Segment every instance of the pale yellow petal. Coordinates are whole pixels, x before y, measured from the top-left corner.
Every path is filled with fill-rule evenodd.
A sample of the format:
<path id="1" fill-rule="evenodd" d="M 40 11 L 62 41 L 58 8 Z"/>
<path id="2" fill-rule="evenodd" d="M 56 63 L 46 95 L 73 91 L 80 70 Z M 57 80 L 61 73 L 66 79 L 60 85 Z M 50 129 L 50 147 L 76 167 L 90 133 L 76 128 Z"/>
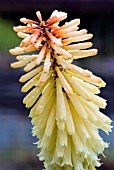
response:
<path id="1" fill-rule="evenodd" d="M 39 74 L 38 74 L 29 80 L 21 89 L 22 92 L 28 92 L 26 91 L 30 90 L 30 88 L 32 88 L 39 79 L 41 74 L 40 72 Z"/>
<path id="2" fill-rule="evenodd" d="M 88 50 L 69 50 L 69 53 L 73 55 L 73 59 L 86 58 L 84 57 L 95 56 L 97 54 L 98 50 L 96 49 L 90 49 Z"/>
<path id="3" fill-rule="evenodd" d="M 73 25 L 78 26 L 80 23 L 80 19 L 75 19 L 73 20 L 72 20 L 68 22 L 65 23 L 65 25 L 61 26 L 61 30 L 62 29 L 73 26 Z"/>
<path id="4" fill-rule="evenodd" d="M 77 83 L 85 89 L 86 89 L 91 92 L 95 94 L 99 94 L 100 92 L 99 88 L 94 85 L 93 85 L 82 80 L 76 77 L 72 76 L 72 78 L 75 82 L 76 83 Z"/>
<path id="5" fill-rule="evenodd" d="M 90 136 L 88 132 L 86 126 L 85 128 L 84 122 L 86 122 L 86 120 L 83 121 L 82 117 L 80 116 L 80 112 L 78 113 L 75 108 L 71 103 L 70 101 L 70 107 L 72 114 L 75 126 L 75 128 L 77 132 L 80 137 L 80 138 L 84 143 L 85 141 L 90 139 Z"/>
<path id="6" fill-rule="evenodd" d="M 82 74 L 80 71 L 79 75 L 76 68 L 75 66 L 72 67 L 75 67 L 75 68 L 72 69 L 74 70 L 68 71 L 70 70 L 66 70 L 64 71 L 70 75 L 75 76 L 73 77 L 77 77 L 81 79 L 86 81 L 86 82 L 90 83 L 99 87 L 105 87 L 106 83 L 100 78 L 94 75 L 89 71 L 85 70 L 86 71 L 82 71 Z"/>
<path id="7" fill-rule="evenodd" d="M 27 73 L 22 76 L 21 77 L 19 80 L 21 82 L 25 82 L 36 75 L 37 74 L 41 71 L 42 71 L 43 67 L 43 65 L 42 65 L 37 68 Z"/>
<path id="8" fill-rule="evenodd" d="M 46 54 L 46 58 L 44 64 L 44 73 L 47 73 L 49 71 L 51 64 L 51 50 L 49 49 Z"/>
<path id="9" fill-rule="evenodd" d="M 74 75 L 78 77 L 79 76 L 87 77 L 91 77 L 92 73 L 90 71 L 82 69 L 82 68 L 72 64 L 70 64 L 71 68 L 70 70 L 76 74 Z"/>
<path id="10" fill-rule="evenodd" d="M 32 62 L 31 60 L 30 64 L 29 62 L 25 68 L 24 66 L 24 71 L 27 72 L 33 69 L 36 65 L 36 63 L 34 59 Z"/>
<path id="11" fill-rule="evenodd" d="M 9 50 L 9 52 L 13 55 L 23 54 L 23 53 L 35 51 L 37 49 L 33 46 L 35 45 L 30 45 L 32 44 L 28 45 L 27 47 L 17 47 L 13 49 Z"/>
<path id="12" fill-rule="evenodd" d="M 39 115 L 42 113 L 48 101 L 55 93 L 54 84 L 53 85 L 51 81 L 51 84 L 49 84 L 45 91 L 40 98 L 37 103 L 37 105 L 36 109 L 34 113 L 38 114 Z"/>
<path id="13" fill-rule="evenodd" d="M 62 40 L 63 45 L 67 45 L 73 42 L 78 42 L 88 40 L 92 38 L 94 36 L 91 34 L 85 34 L 85 35 L 74 37 L 69 38 Z"/>
<path id="14" fill-rule="evenodd" d="M 31 35 L 28 36 L 22 40 L 21 45 L 20 43 L 20 47 L 24 47 L 28 45 L 29 44 L 31 39 Z"/>
<path id="15" fill-rule="evenodd" d="M 42 114 L 38 115 L 36 114 L 37 117 L 32 119 L 32 124 L 35 125 L 33 131 L 34 136 L 37 135 L 37 137 L 41 137 L 40 138 L 44 136 L 42 135 L 44 135 L 47 122 L 49 115 L 52 109 L 55 98 L 55 95 L 54 95 L 48 100 L 47 105 L 43 111 Z"/>
<path id="16" fill-rule="evenodd" d="M 29 36 L 29 34 L 21 32 L 17 32 L 18 37 L 23 38 L 25 38 Z"/>
<path id="17" fill-rule="evenodd" d="M 37 58 L 37 55 L 19 55 L 15 58 L 18 60 L 23 60 L 28 59 L 29 60 L 33 60 Z"/>
<path id="18" fill-rule="evenodd" d="M 66 127 L 64 130 L 58 129 L 58 142 L 61 147 L 66 146 L 64 147 L 68 147 L 68 140 Z"/>
<path id="19" fill-rule="evenodd" d="M 75 94 L 71 95 L 68 95 L 70 99 L 70 100 L 72 103 L 78 115 L 85 120 L 87 119 L 87 114 L 84 108 L 83 108 L 78 96 Z"/>
<path id="20" fill-rule="evenodd" d="M 58 107 L 57 111 L 58 109 L 58 113 L 57 113 L 59 118 L 65 120 L 66 120 L 67 116 L 66 113 L 66 109 L 65 102 L 63 94 L 62 87 L 60 83 L 59 79 L 56 79 L 56 83 L 57 95 L 57 100 L 56 98 L 57 102 L 56 107 Z"/>
<path id="21" fill-rule="evenodd" d="M 65 78 L 62 73 L 58 67 L 55 68 L 55 69 L 57 73 L 61 83 L 63 87 L 67 94 L 71 95 L 72 93 L 73 95 L 73 90 L 72 89 Z"/>
<path id="22" fill-rule="evenodd" d="M 65 122 L 66 123 L 66 127 L 69 134 L 70 135 L 74 134 L 75 132 L 75 127 L 74 122 L 72 116 L 72 115 L 68 101 L 65 94 L 64 95 L 65 102 L 66 108 L 67 118 Z"/>
<path id="23" fill-rule="evenodd" d="M 76 31 L 72 31 L 65 34 L 61 34 L 60 37 L 62 38 L 66 38 L 79 36 L 83 35 L 87 33 L 87 30 L 85 29 L 81 29 L 83 30 Z"/>
<path id="24" fill-rule="evenodd" d="M 53 107 L 51 112 L 48 118 L 48 119 L 45 131 L 45 135 L 47 136 L 51 136 L 52 134 L 53 129 L 56 122 L 56 116 L 55 118 L 56 114 L 56 109 L 55 111 L 56 106 L 57 105 L 53 104 Z"/>
<path id="25" fill-rule="evenodd" d="M 54 56 L 57 60 L 59 63 L 60 64 L 64 67 L 62 68 L 69 69 L 67 70 L 71 69 L 71 67 L 69 63 L 65 60 L 61 57 L 63 56 L 54 55 Z"/>
<path id="26" fill-rule="evenodd" d="M 17 62 L 12 63 L 11 66 L 13 68 L 23 67 L 24 66 L 28 63 L 29 63 L 30 60 L 28 59 L 24 59 L 26 60 L 22 60 Z"/>
<path id="27" fill-rule="evenodd" d="M 54 43 L 50 42 L 49 41 L 50 46 L 59 54 L 64 55 L 62 56 L 66 59 L 71 59 L 72 57 L 72 56 L 69 52 L 62 48 L 55 45 Z"/>
<path id="28" fill-rule="evenodd" d="M 47 85 L 50 80 L 50 76 L 46 81 L 47 82 L 42 83 L 40 87 L 35 87 L 30 93 L 29 92 L 25 98 L 24 97 L 23 103 L 26 104 L 26 107 L 29 108 L 34 104 L 42 92 L 42 91 L 46 85 Z"/>
<path id="29" fill-rule="evenodd" d="M 72 167 L 73 166 L 72 162 L 71 149 L 71 140 L 70 136 L 67 136 L 67 145 L 68 146 L 64 147 L 64 153 L 62 165 L 63 167 L 64 165 L 66 170 L 70 170 L 70 166 Z M 69 165 L 69 166 L 65 166 L 68 165 Z"/>
<path id="30" fill-rule="evenodd" d="M 44 57 L 45 59 L 45 54 L 47 46 L 46 43 L 42 48 L 38 55 L 38 56 L 36 60 L 36 64 L 39 65 L 41 62 Z"/>

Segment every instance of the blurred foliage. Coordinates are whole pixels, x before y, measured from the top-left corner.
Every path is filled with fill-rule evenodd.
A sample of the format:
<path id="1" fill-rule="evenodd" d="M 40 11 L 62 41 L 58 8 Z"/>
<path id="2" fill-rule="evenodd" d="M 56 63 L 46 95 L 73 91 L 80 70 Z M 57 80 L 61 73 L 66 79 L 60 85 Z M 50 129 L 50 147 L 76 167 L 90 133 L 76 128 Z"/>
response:
<path id="1" fill-rule="evenodd" d="M 9 49 L 14 47 L 20 43 L 20 39 L 13 30 L 13 26 L 15 26 L 15 22 L 14 24 L 12 21 L 1 18 L 0 19 L 0 51 L 4 52 L 8 52 Z"/>

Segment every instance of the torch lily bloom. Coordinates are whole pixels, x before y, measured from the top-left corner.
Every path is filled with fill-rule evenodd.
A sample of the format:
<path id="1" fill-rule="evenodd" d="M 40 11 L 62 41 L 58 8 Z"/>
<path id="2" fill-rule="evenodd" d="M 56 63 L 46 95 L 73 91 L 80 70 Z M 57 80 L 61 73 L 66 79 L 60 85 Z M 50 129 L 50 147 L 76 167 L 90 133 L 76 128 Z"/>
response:
<path id="1" fill-rule="evenodd" d="M 46 22 L 42 20 L 41 12 L 36 12 L 39 21 L 35 21 L 21 17 L 20 21 L 27 25 L 14 27 L 14 29 L 19 37 L 23 38 L 20 46 L 10 50 L 10 54 L 17 55 L 16 59 L 19 60 L 10 65 L 14 68 L 23 67 L 26 74 L 22 75 L 19 81 L 25 83 L 21 90 L 25 92 L 29 91 L 23 102 L 27 108 L 31 108 L 30 115 L 33 126 L 32 133 L 38 138 L 37 147 L 40 148 L 39 159 L 44 161 L 45 170 L 94 170 L 101 165 L 98 155 L 103 153 L 104 149 L 108 147 L 107 143 L 103 141 L 98 132 L 99 128 L 108 134 L 111 130 L 111 120 L 98 109 L 106 107 L 106 100 L 99 96 L 100 90 L 101 87 L 105 87 L 106 83 L 99 77 L 93 75 L 91 71 L 83 69 L 71 63 L 75 59 L 83 58 L 96 55 L 97 53 L 97 49 L 88 49 L 93 46 L 91 42 L 83 42 L 92 38 L 93 34 L 88 34 L 86 29 L 79 30 L 80 19 L 75 19 L 68 22 L 61 26 L 59 26 L 59 22 L 67 18 L 67 13 L 55 10 Z M 36 52 L 31 54 L 28 52 Z"/>

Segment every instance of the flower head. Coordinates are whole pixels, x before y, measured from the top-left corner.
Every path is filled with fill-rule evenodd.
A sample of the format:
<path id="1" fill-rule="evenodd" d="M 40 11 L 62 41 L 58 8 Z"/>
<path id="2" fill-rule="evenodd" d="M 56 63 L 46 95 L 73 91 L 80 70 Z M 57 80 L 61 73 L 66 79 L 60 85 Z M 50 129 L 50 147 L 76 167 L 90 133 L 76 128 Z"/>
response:
<path id="1" fill-rule="evenodd" d="M 23 38 L 20 46 L 10 50 L 10 54 L 19 55 L 16 57 L 18 61 L 10 65 L 14 68 L 24 66 L 24 71 L 28 72 L 20 78 L 20 82 L 27 82 L 22 88 L 22 92 L 27 92 L 32 88 L 23 101 L 27 108 L 31 107 L 30 116 L 32 118 L 33 130 L 32 129 L 33 134 L 39 138 L 37 145 L 41 150 L 39 154 L 39 158 L 45 161 L 45 168 L 48 170 L 62 170 L 66 169 L 73 170 L 93 170 L 100 166 L 100 162 L 98 158 L 98 155 L 103 153 L 104 149 L 108 147 L 108 146 L 98 134 L 98 129 L 101 129 L 107 133 L 111 131 L 111 119 L 99 111 L 99 108 L 106 108 L 106 101 L 97 95 L 100 93 L 99 87 L 104 87 L 105 83 L 102 79 L 94 75 L 89 71 L 72 64 L 72 60 L 92 56 L 97 55 L 97 49 L 87 49 L 92 46 L 92 42 L 82 42 L 91 39 L 93 35 L 87 33 L 86 29 L 79 30 L 80 19 L 75 19 L 59 27 L 59 22 L 67 18 L 67 13 L 59 12 L 56 9 L 45 23 L 43 20 L 40 11 L 36 12 L 39 21 L 34 21 L 26 18 L 22 18 L 19 20 L 27 26 L 23 26 L 13 27 L 19 37 Z M 24 54 L 24 53 L 35 51 L 35 54 Z"/>

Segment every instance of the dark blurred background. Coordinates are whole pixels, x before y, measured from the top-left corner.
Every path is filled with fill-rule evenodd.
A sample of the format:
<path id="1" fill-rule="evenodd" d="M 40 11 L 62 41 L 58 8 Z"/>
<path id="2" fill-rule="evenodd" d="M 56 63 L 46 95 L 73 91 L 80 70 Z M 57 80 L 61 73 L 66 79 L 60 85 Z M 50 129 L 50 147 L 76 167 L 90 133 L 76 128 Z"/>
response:
<path id="1" fill-rule="evenodd" d="M 38 9 L 42 12 L 43 18 L 45 21 L 51 15 L 52 11 L 56 9 L 68 12 L 68 17 L 67 21 L 76 18 L 81 18 L 81 23 L 80 28 L 85 28 L 89 32 L 94 34 L 94 38 L 91 40 L 94 44 L 94 48 L 98 48 L 99 52 L 97 56 L 78 60 L 76 63 L 84 68 L 88 68 L 96 74 L 103 78 L 107 83 L 106 88 L 101 90 L 101 95 L 108 100 L 108 104 L 107 109 L 103 112 L 106 114 L 114 121 L 114 0 L 60 0 L 56 1 L 52 0 L 0 0 L 0 170 L 42 170 L 42 163 L 39 162 L 37 157 L 38 151 L 33 143 L 37 141 L 37 139 L 32 137 L 31 132 L 32 127 L 28 115 L 29 112 L 22 103 L 22 99 L 26 95 L 21 93 L 21 85 L 18 81 L 19 77 L 23 74 L 23 69 L 14 69 L 10 68 L 10 63 L 15 61 L 15 57 L 10 55 L 8 52 L 9 49 L 15 47 L 20 43 L 21 39 L 19 39 L 13 31 L 12 28 L 15 25 L 20 25 L 19 18 L 24 17 L 34 19 L 36 20 L 37 18 L 35 14 Z M 100 132 L 102 136 L 106 141 L 110 142 L 110 148 L 105 151 L 106 159 L 102 158 L 104 163 L 99 170 L 114 170 L 114 131 L 108 136 L 102 132 Z"/>

